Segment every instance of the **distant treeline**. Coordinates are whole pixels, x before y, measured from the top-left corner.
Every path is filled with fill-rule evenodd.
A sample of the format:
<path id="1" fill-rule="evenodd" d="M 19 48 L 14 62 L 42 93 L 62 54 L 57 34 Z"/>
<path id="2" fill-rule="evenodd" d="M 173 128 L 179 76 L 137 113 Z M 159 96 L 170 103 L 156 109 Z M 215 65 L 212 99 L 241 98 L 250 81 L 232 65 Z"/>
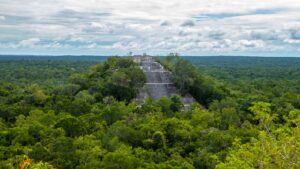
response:
<path id="1" fill-rule="evenodd" d="M 0 61 L 6 61 L 10 60 L 14 61 L 19 60 L 27 60 L 31 61 L 35 60 L 50 61 L 86 61 L 97 62 L 106 60 L 109 57 L 105 56 L 88 56 L 90 55 L 78 56 L 67 55 L 63 56 L 50 56 L 44 55 L 46 56 L 40 55 L 0 55 Z"/>

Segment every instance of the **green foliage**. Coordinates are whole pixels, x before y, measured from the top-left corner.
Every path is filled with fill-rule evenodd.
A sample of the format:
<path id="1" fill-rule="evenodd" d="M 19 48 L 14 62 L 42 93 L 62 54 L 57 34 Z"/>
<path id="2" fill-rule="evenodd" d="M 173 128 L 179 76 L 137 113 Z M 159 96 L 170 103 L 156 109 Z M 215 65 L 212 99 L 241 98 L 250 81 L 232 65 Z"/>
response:
<path id="1" fill-rule="evenodd" d="M 105 86 L 105 90 L 104 94 L 114 96 L 117 100 L 121 100 L 130 101 L 135 95 L 136 94 L 134 89 L 130 87 L 130 83 L 129 78 L 124 72 L 114 72 L 108 80 L 108 81 Z"/>
<path id="2" fill-rule="evenodd" d="M 96 136 L 92 135 L 84 135 L 86 136 L 82 136 L 75 139 L 73 143 L 74 143 L 75 154 L 73 155 L 76 157 L 76 161 L 78 161 L 78 166 L 77 164 L 76 169 L 85 169 L 96 168 L 100 168 L 101 164 L 101 160 L 106 152 L 106 150 L 102 148 L 102 144 L 101 142 Z"/>
<path id="3" fill-rule="evenodd" d="M 226 96 L 224 95 L 228 95 L 228 92 L 221 83 L 218 83 L 210 78 L 202 74 L 198 71 L 196 67 L 189 62 L 183 59 L 179 58 L 175 56 L 168 56 L 159 62 L 161 63 L 172 71 L 172 80 L 176 86 L 183 95 L 189 93 L 199 102 L 205 106 L 208 107 L 210 103 L 216 100 L 220 100 Z"/>
<path id="4" fill-rule="evenodd" d="M 271 113 L 271 109 L 270 108 L 271 104 L 262 102 L 256 102 L 258 103 L 254 103 L 252 107 L 251 107 L 248 109 L 254 113 L 254 118 L 255 120 L 259 120 L 259 126 L 260 126 L 265 130 L 269 132 L 272 124 L 276 117 L 276 115 L 272 115 Z"/>
<path id="5" fill-rule="evenodd" d="M 98 62 L 94 61 L 87 61 L 81 60 L 83 61 L 65 60 L 56 60 L 52 57 L 30 58 L 29 57 L 13 60 L 15 59 L 9 56 L 8 60 L 0 56 L 0 73 L 1 81 L 4 81 L 19 84 L 39 84 L 51 89 L 56 85 L 61 85 L 66 83 L 69 76 L 73 74 L 80 73 L 85 73 L 89 69 L 87 68 Z"/>
<path id="6" fill-rule="evenodd" d="M 174 75 L 174 81 L 183 94 L 188 93 L 192 94 L 199 102 L 191 105 L 189 109 L 184 108 L 180 96 L 165 97 L 155 100 L 148 98 L 140 106 L 132 101 L 141 86 L 146 80 L 144 74 L 130 58 L 112 57 L 101 63 L 94 65 L 90 70 L 86 70 L 86 66 L 92 64 L 84 62 L 82 66 L 76 62 L 65 62 L 65 68 L 57 61 L 12 61 L 0 63 L 9 69 L 4 71 L 11 77 L 5 77 L 0 80 L 0 168 L 16 169 L 21 165 L 31 168 L 44 169 L 52 168 L 77 169 L 110 168 L 131 169 L 137 168 L 156 169 L 174 169 L 247 168 L 299 168 L 300 144 L 300 120 L 299 99 L 298 72 L 293 69 L 297 66 L 291 62 L 290 75 L 278 68 L 282 64 L 272 62 L 276 67 L 264 72 L 259 61 L 254 63 L 247 71 L 240 65 L 251 64 L 241 60 L 236 64 L 240 71 L 229 65 L 223 60 L 222 64 L 215 60 L 212 67 L 203 67 L 207 63 L 200 59 L 202 66 L 195 59 L 193 63 L 199 66 L 199 70 L 176 54 L 171 54 L 161 61 Z M 34 75 L 39 73 L 49 76 L 51 83 L 43 77 Z M 279 79 L 272 75 L 279 72 Z M 24 80 L 25 75 L 30 75 L 28 80 Z M 218 81 L 208 76 L 213 75 Z M 44 67 L 45 72 L 39 72 Z M 20 69 L 13 70 L 19 65 Z M 27 74 L 24 67 L 28 67 Z"/>
<path id="7" fill-rule="evenodd" d="M 299 150 L 300 137 L 298 128 L 293 129 L 290 131 L 285 131 L 280 128 L 272 133 L 260 132 L 258 139 L 254 139 L 250 142 L 242 145 L 238 140 L 235 142 L 234 149 L 231 150 L 225 162 L 218 164 L 216 168 L 240 168 L 244 169 L 249 168 L 295 168 L 295 169 L 300 167 L 299 158 L 300 148 Z"/>
<path id="8" fill-rule="evenodd" d="M 100 168 L 111 169 L 127 169 L 138 168 L 139 165 L 140 167 L 140 161 L 133 155 L 131 151 L 132 151 L 130 147 L 125 146 L 121 146 L 120 148 L 113 152 L 110 152 L 105 155 L 103 159 L 102 167 Z"/>
<path id="9" fill-rule="evenodd" d="M 165 137 L 163 133 L 159 131 L 157 131 L 153 134 L 152 138 L 153 142 L 153 148 L 156 149 L 165 149 L 166 147 L 166 141 Z"/>
<path id="10" fill-rule="evenodd" d="M 69 117 L 62 119 L 57 122 L 54 127 L 57 128 L 63 128 L 67 137 L 74 137 L 84 135 L 86 133 L 85 124 L 81 121 L 76 118 L 72 117 Z"/>
<path id="11" fill-rule="evenodd" d="M 182 101 L 181 100 L 180 96 L 175 96 L 177 95 L 173 96 L 170 98 L 172 102 L 170 106 L 171 111 L 175 112 L 179 112 L 183 107 L 184 106 Z"/>
<path id="12" fill-rule="evenodd" d="M 105 105 L 101 111 L 100 109 L 101 113 L 100 114 L 103 120 L 105 120 L 108 125 L 110 125 L 119 120 L 123 119 L 124 116 L 129 114 L 132 110 L 131 107 L 127 106 L 126 106 L 124 102 L 115 102 L 110 105 L 106 106 Z"/>

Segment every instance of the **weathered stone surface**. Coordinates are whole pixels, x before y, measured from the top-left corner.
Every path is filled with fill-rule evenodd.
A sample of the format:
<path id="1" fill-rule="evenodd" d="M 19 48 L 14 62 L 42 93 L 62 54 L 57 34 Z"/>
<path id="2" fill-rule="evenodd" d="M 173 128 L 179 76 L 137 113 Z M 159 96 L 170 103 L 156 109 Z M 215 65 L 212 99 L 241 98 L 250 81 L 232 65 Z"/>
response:
<path id="1" fill-rule="evenodd" d="M 142 103 L 147 97 L 150 97 L 154 99 L 158 99 L 164 96 L 171 97 L 169 96 L 176 95 L 180 95 L 174 84 L 172 83 L 171 78 L 172 74 L 171 72 L 166 70 L 162 65 L 154 60 L 153 57 L 136 57 L 135 56 L 134 61 L 139 64 L 141 69 L 143 70 L 147 78 L 147 82 L 144 87 L 140 89 L 139 95 L 137 96 L 136 100 L 138 103 Z M 185 96 L 181 96 L 184 103 L 185 107 L 188 107 L 192 102 L 196 102 L 194 98 L 190 95 L 188 94 Z"/>

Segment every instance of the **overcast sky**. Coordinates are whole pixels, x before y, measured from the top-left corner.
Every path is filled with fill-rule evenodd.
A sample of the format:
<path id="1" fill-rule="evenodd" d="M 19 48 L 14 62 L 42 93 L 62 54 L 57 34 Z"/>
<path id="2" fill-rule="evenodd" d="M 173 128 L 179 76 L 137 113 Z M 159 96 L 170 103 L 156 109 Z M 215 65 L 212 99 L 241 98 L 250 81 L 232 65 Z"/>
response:
<path id="1" fill-rule="evenodd" d="M 74 54 L 110 55 L 114 54 L 123 55 L 131 51 L 135 53 L 164 54 L 176 51 L 182 55 L 249 55 L 272 56 L 300 56 L 300 0 L 168 0 L 38 0 L 0 0 L 0 54 L 52 54 L 57 55 Z"/>

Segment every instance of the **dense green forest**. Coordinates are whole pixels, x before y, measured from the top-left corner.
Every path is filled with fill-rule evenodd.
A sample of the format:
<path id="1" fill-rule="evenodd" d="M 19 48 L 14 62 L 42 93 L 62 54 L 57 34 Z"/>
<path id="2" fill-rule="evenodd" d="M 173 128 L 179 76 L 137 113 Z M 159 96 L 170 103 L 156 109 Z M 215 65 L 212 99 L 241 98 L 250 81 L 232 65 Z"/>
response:
<path id="1" fill-rule="evenodd" d="M 0 168 L 7 169 L 21 168 L 44 169 L 52 168 L 63 169 L 91 169 L 95 168 L 122 169 L 146 168 L 151 169 L 206 169 L 216 168 L 220 169 L 281 168 L 300 168 L 300 90 L 300 59 L 296 58 L 215 57 L 180 57 L 170 56 L 157 59 L 173 73 L 173 81 L 182 94 L 189 93 L 199 102 L 192 105 L 190 109 L 183 109 L 182 103 L 178 97 L 164 98 L 157 100 L 147 99 L 142 105 L 138 105 L 133 101 L 139 89 L 146 81 L 146 77 L 136 64 L 128 57 L 111 57 L 107 58 L 85 57 L 72 58 L 30 57 L 0 57 Z"/>
<path id="2" fill-rule="evenodd" d="M 67 83 L 68 77 L 76 73 L 86 73 L 89 71 L 89 67 L 96 64 L 98 62 L 104 61 L 107 57 L 83 56 L 3 56 L 0 55 L 0 72 L 1 82 L 8 82 L 22 84 L 33 84 L 35 83 L 43 86 L 44 87 L 51 88 L 55 85 L 62 85 Z"/>

